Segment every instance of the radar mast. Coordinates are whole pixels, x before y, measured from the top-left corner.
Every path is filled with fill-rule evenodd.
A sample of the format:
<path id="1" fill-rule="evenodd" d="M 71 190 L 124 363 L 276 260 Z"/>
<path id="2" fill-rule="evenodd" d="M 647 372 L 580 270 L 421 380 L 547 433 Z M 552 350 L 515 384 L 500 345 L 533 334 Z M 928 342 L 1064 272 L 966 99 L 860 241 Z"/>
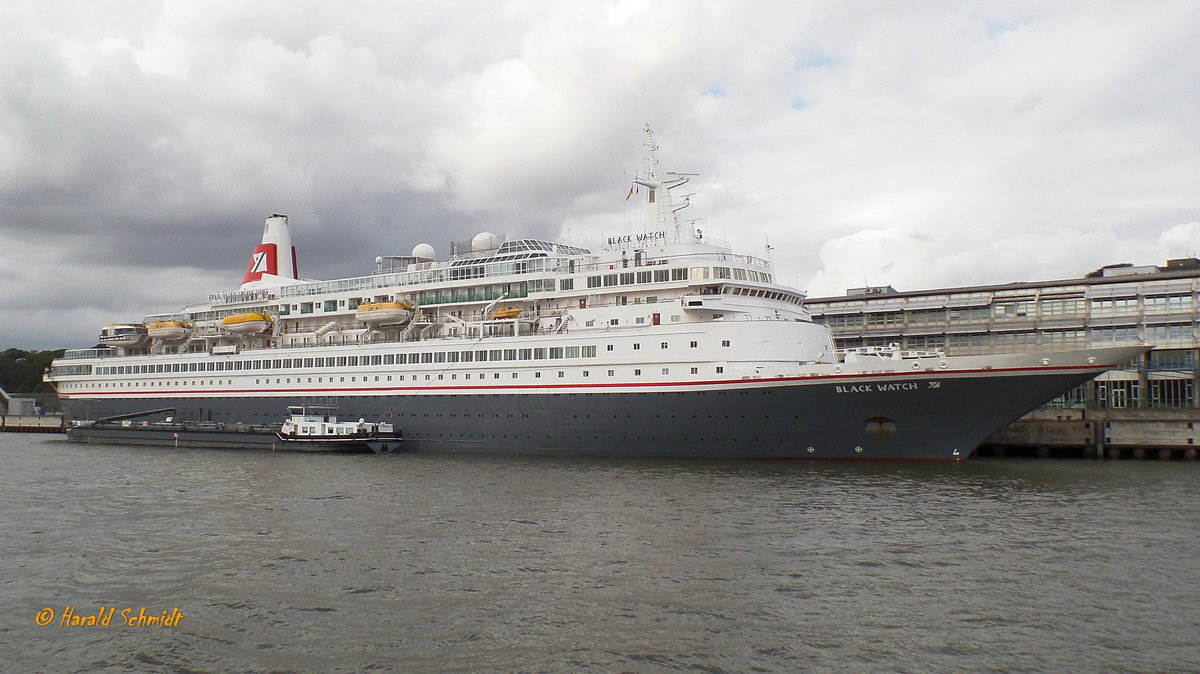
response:
<path id="1" fill-rule="evenodd" d="M 647 167 L 647 175 L 634 174 L 634 183 L 649 188 L 647 217 L 645 225 L 645 232 L 675 230 L 675 240 L 679 240 L 681 226 L 677 212 L 690 205 L 689 195 L 684 197 L 682 202 L 674 203 L 668 191 L 688 182 L 690 174 L 667 172 L 664 179 L 660 177 L 657 153 L 658 147 L 654 140 L 653 130 L 648 123 L 643 127 L 646 134 L 644 145 Z"/>

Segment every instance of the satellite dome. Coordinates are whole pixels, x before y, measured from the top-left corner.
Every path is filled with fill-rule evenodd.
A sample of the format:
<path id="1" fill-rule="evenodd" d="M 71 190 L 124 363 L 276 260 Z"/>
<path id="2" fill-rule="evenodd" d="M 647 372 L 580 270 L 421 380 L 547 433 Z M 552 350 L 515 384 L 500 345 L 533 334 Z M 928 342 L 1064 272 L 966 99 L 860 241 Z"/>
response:
<path id="1" fill-rule="evenodd" d="M 435 250 L 429 243 L 420 243 L 413 248 L 411 256 L 420 259 L 431 260 L 435 259 Z"/>
<path id="2" fill-rule="evenodd" d="M 488 232 L 483 232 L 476 235 L 471 242 L 471 248 L 473 252 L 480 252 L 499 248 L 501 242 L 499 238 L 493 234 Z"/>

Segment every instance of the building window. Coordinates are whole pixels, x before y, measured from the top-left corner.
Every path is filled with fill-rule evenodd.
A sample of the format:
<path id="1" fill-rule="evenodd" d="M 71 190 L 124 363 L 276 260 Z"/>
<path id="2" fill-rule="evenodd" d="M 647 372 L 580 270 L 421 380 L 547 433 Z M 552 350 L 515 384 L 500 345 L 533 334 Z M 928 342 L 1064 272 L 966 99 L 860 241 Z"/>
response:
<path id="1" fill-rule="evenodd" d="M 1146 341 L 1151 344 L 1168 341 L 1191 340 L 1193 335 L 1191 324 L 1178 324 L 1174 325 L 1146 326 Z"/>
<path id="2" fill-rule="evenodd" d="M 910 349 L 925 350 L 940 350 L 946 347 L 946 340 L 945 336 L 939 335 L 930 335 L 928 336 L 911 336 L 904 338 L 905 347 Z"/>
<path id="3" fill-rule="evenodd" d="M 958 308 L 950 308 L 949 317 L 950 322 L 980 322 L 989 320 L 991 317 L 991 308 L 984 306 L 980 307 Z"/>
<path id="4" fill-rule="evenodd" d="M 1049 331 L 1043 332 L 1041 337 L 1043 346 L 1065 346 L 1086 343 L 1087 339 L 1086 331 L 1082 330 L 1061 330 L 1057 331 Z"/>
<path id="5" fill-rule="evenodd" d="M 1096 316 L 1117 315 L 1137 313 L 1138 309 L 1138 298 L 1125 298 L 1123 299 L 1108 299 L 1104 300 L 1098 299 L 1092 301 L 1092 315 Z"/>
<path id="6" fill-rule="evenodd" d="M 1026 318 L 1036 316 L 1036 302 L 1033 300 L 1014 301 L 998 302 L 993 305 L 993 314 L 996 319 L 1005 319 Z"/>
<path id="7" fill-rule="evenodd" d="M 869 327 L 888 326 L 901 325 L 903 318 L 903 312 L 877 312 L 875 313 L 870 313 L 866 315 L 866 322 Z"/>
<path id="8" fill-rule="evenodd" d="M 905 312 L 907 325 L 921 325 L 943 323 L 946 319 L 946 309 L 932 309 L 930 310 L 918 310 Z"/>
<path id="9" fill-rule="evenodd" d="M 1138 341 L 1138 331 L 1137 327 L 1131 326 L 1129 327 L 1107 328 L 1092 328 L 1092 341 L 1099 343 L 1115 342 Z"/>
<path id="10" fill-rule="evenodd" d="M 1082 298 L 1060 298 L 1046 299 L 1044 298 L 1041 303 L 1041 315 L 1048 318 L 1083 314 L 1086 309 L 1086 301 Z"/>

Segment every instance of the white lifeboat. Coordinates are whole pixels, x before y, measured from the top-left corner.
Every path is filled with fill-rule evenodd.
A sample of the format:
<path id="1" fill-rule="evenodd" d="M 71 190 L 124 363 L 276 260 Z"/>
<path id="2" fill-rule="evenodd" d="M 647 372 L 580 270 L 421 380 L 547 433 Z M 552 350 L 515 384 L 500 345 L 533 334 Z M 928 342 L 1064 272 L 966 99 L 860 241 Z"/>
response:
<path id="1" fill-rule="evenodd" d="M 249 312 L 230 315 L 222 319 L 222 329 L 229 333 L 241 335 L 246 335 L 262 333 L 270 330 L 273 324 L 273 319 L 267 313 Z"/>
<path id="2" fill-rule="evenodd" d="M 147 326 L 147 333 L 152 338 L 167 341 L 178 341 L 184 339 L 190 335 L 192 327 L 191 323 L 187 321 L 166 320 L 150 322 Z"/>
<path id="3" fill-rule="evenodd" d="M 365 302 L 358 305 L 355 314 L 356 319 L 371 325 L 396 325 L 408 323 L 412 319 L 415 307 L 410 301 Z"/>
<path id="4" fill-rule="evenodd" d="M 147 329 L 145 325 L 138 323 L 128 324 L 109 324 L 103 327 L 99 337 L 99 343 L 105 346 L 126 348 L 139 346 L 147 340 Z"/>

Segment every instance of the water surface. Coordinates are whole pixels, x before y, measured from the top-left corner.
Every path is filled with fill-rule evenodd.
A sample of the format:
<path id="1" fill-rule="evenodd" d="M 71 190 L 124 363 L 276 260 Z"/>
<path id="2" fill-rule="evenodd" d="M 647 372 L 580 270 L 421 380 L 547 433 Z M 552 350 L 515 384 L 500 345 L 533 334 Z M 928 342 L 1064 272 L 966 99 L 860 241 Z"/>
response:
<path id="1" fill-rule="evenodd" d="M 956 465 L 844 463 L 623 461 L 447 455 L 326 455 L 69 444 L 55 436 L 0 434 L 1 642 L 13 671 L 327 671 L 394 670 L 795 671 L 1194 671 L 1200 659 L 1200 463 L 982 460 Z M 38 611 L 70 607 L 79 615 L 116 607 L 110 626 L 37 626 Z M 185 615 L 177 627 L 118 627 L 122 608 L 154 615 L 177 608 Z"/>

